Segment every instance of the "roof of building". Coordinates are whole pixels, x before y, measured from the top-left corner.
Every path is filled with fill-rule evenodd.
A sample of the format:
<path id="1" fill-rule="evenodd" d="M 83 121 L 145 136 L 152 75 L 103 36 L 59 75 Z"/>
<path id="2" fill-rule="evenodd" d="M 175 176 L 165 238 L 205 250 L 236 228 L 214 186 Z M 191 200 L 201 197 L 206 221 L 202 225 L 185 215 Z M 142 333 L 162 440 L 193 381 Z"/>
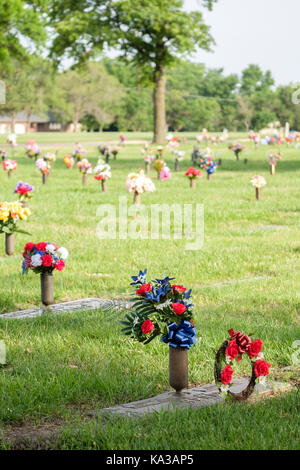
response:
<path id="1" fill-rule="evenodd" d="M 46 123 L 52 120 L 50 116 L 42 117 L 38 115 L 34 114 L 32 114 L 30 118 L 30 122 L 33 123 Z M 16 118 L 15 119 L 16 123 L 21 122 L 27 122 L 28 118 L 27 113 L 23 112 L 20 112 L 16 114 Z M 0 122 L 10 122 L 12 121 L 12 117 L 10 115 L 4 114 L 0 114 Z"/>

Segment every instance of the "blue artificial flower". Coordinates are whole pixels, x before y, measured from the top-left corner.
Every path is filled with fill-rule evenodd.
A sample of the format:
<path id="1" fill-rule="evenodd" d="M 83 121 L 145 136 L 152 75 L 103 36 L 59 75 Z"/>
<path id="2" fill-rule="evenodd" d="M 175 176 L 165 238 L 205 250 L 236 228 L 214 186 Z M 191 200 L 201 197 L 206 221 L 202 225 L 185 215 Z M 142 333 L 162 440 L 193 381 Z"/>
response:
<path id="1" fill-rule="evenodd" d="M 146 276 L 147 270 L 146 268 L 144 272 L 140 270 L 138 276 L 131 276 L 131 277 L 134 282 L 130 283 L 130 285 L 136 285 L 140 284 L 142 285 L 146 283 Z"/>
<path id="2" fill-rule="evenodd" d="M 163 279 L 156 279 L 151 282 L 157 282 L 157 283 L 162 285 L 163 286 L 167 285 L 170 281 L 176 279 L 173 277 L 174 278 L 169 278 L 168 276 Z"/>
<path id="3" fill-rule="evenodd" d="M 147 300 L 152 300 L 156 302 L 160 302 L 161 298 L 161 297 L 165 297 L 168 291 L 169 290 L 170 290 L 168 286 L 162 286 L 162 285 L 158 287 L 153 285 L 151 291 L 146 292 L 146 296 Z"/>

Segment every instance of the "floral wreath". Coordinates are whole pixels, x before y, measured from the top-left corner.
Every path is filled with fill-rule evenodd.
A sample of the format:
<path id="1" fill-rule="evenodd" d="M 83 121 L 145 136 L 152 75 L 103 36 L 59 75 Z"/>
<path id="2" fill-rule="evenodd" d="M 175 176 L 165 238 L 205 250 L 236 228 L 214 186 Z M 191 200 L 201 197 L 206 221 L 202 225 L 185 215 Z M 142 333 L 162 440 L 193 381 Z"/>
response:
<path id="1" fill-rule="evenodd" d="M 256 339 L 252 341 L 250 335 L 245 335 L 244 333 L 230 329 L 228 332 L 230 336 L 230 340 L 225 340 L 219 349 L 216 354 L 214 369 L 215 381 L 220 393 L 229 396 L 238 401 L 242 401 L 247 400 L 254 390 L 256 381 L 261 384 L 265 384 L 266 377 L 269 373 L 270 364 L 263 360 L 264 355 L 261 351 L 262 347 L 262 343 L 261 339 Z M 249 383 L 245 389 L 237 394 L 230 391 L 230 387 L 232 386 L 232 378 L 234 371 L 232 367 L 234 359 L 239 363 L 242 359 L 243 355 L 246 355 L 250 360 L 252 368 L 252 373 Z M 226 367 L 223 367 L 222 362 L 226 363 Z"/>

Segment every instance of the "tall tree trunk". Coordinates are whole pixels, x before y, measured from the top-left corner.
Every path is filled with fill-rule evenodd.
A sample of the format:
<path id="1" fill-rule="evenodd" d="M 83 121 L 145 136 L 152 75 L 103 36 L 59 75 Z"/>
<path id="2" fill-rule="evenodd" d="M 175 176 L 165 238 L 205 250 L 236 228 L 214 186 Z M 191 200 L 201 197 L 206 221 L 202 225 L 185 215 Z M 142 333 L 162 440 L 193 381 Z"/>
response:
<path id="1" fill-rule="evenodd" d="M 166 109 L 165 104 L 166 82 L 166 76 L 165 69 L 162 65 L 157 65 L 154 76 L 154 88 L 153 97 L 154 119 L 154 137 L 153 142 L 161 144 L 165 143 L 166 127 Z"/>

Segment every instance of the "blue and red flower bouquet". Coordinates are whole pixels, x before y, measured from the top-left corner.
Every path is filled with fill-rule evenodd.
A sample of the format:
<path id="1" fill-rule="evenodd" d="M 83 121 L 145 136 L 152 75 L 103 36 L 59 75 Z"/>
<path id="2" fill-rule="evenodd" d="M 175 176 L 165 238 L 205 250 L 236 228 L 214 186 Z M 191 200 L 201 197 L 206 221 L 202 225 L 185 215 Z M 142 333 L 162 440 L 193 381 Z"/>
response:
<path id="1" fill-rule="evenodd" d="M 132 313 L 126 315 L 126 320 L 121 322 L 125 326 L 122 330 L 125 334 L 145 344 L 151 342 L 155 337 L 160 335 L 163 342 L 168 343 L 171 347 L 176 348 L 180 347 L 190 349 L 191 346 L 196 343 L 196 330 L 194 325 L 192 309 L 191 292 L 181 285 L 172 284 L 171 282 L 174 278 L 165 277 L 164 279 L 157 279 L 147 282 L 146 276 L 147 270 L 139 272 L 138 276 L 132 276 L 133 282 L 130 284 L 135 287 L 135 294 Z"/>
<path id="2" fill-rule="evenodd" d="M 62 271 L 65 267 L 65 260 L 68 256 L 68 251 L 65 247 L 60 247 L 52 243 L 42 242 L 36 244 L 31 242 L 30 242 L 25 245 L 23 255 L 24 260 L 22 264 L 22 270 L 23 274 L 27 273 L 29 269 L 33 270 L 36 273 L 42 274 L 45 273 L 50 273 L 54 270 Z"/>

